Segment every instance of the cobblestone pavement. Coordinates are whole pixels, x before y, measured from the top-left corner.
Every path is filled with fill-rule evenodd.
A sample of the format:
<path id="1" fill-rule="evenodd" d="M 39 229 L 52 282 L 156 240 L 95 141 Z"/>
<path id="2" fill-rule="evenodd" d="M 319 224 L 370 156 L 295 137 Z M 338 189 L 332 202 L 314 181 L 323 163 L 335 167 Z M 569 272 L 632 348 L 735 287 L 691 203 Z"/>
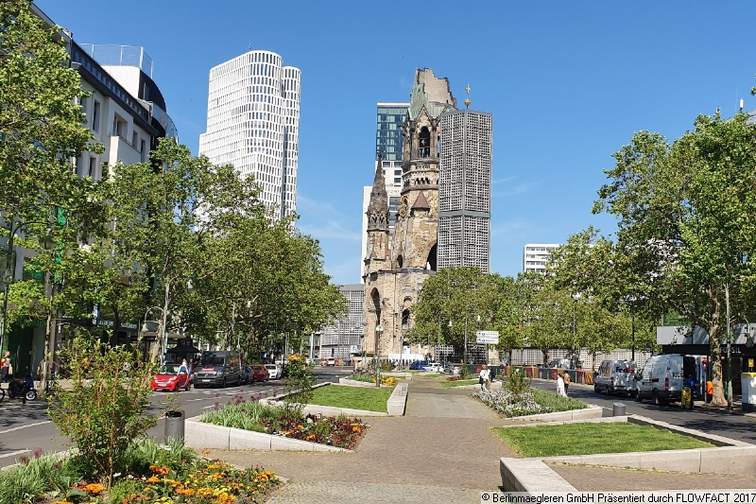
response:
<path id="1" fill-rule="evenodd" d="M 702 490 L 711 489 L 751 489 L 756 488 L 756 475 L 727 475 L 682 473 L 599 467 L 591 467 L 583 465 L 552 464 L 551 467 L 578 490 L 585 491 L 616 490 L 687 490 L 698 489 Z"/>
<path id="2" fill-rule="evenodd" d="M 256 451 L 211 451 L 209 455 L 243 466 L 262 465 L 290 480 L 269 502 L 282 503 L 413 503 L 420 501 L 454 503 L 479 503 L 480 491 L 494 491 L 500 486 L 499 457 L 512 455 L 503 443 L 499 442 L 490 429 L 497 425 L 497 416 L 488 408 L 469 397 L 469 391 L 439 388 L 438 381 L 428 378 L 416 378 L 411 381 L 406 417 L 372 417 L 367 419 L 370 426 L 365 438 L 353 453 L 266 452 Z"/>

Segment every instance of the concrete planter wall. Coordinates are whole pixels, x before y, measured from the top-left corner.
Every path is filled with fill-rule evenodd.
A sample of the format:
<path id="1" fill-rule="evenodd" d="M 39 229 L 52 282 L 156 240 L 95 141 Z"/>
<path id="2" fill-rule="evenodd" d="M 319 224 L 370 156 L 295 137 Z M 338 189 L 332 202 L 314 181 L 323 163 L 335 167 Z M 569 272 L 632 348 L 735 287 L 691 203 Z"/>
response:
<path id="1" fill-rule="evenodd" d="M 352 452 L 347 449 L 264 433 L 210 424 L 199 421 L 199 417 L 194 417 L 186 420 L 185 429 L 185 444 L 191 448 L 202 449 L 247 450 L 253 449 L 275 451 L 308 451 L 331 452 Z"/>

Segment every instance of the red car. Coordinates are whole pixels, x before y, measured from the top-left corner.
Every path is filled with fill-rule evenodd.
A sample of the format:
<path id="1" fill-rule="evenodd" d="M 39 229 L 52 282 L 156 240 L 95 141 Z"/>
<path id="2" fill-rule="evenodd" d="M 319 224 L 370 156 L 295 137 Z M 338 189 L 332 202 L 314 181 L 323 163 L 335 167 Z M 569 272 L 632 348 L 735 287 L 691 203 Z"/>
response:
<path id="1" fill-rule="evenodd" d="M 174 392 L 182 389 L 188 391 L 191 387 L 191 382 L 189 374 L 183 370 L 179 371 L 180 365 L 176 364 L 169 364 L 161 367 L 160 371 L 153 377 L 150 384 L 153 391 L 157 391 L 161 390 Z"/>
<path id="2" fill-rule="evenodd" d="M 250 382 L 255 383 L 253 382 L 269 381 L 269 373 L 267 369 L 264 365 L 260 364 L 254 364 L 251 369 L 250 376 Z"/>

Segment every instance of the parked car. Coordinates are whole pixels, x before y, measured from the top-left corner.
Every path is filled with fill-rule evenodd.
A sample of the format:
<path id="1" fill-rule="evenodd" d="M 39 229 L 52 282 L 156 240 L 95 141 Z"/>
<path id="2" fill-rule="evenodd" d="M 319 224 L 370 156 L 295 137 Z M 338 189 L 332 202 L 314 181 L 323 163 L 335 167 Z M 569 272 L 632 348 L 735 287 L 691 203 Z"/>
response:
<path id="1" fill-rule="evenodd" d="M 423 370 L 430 372 L 440 373 L 443 372 L 443 365 L 437 362 L 433 362 L 423 367 Z"/>
<path id="2" fill-rule="evenodd" d="M 274 380 L 281 379 L 283 370 L 281 365 L 277 364 L 265 364 L 265 368 L 267 369 L 269 375 L 269 379 Z"/>
<path id="3" fill-rule="evenodd" d="M 242 381 L 242 375 L 243 369 L 240 357 L 237 352 L 223 351 L 203 352 L 198 366 L 195 370 L 195 387 L 212 386 L 218 386 L 225 387 L 229 385 L 239 385 Z"/>
<path id="4" fill-rule="evenodd" d="M 191 382 L 190 375 L 182 369 L 179 373 L 180 363 L 168 364 L 163 365 L 155 376 L 151 379 L 150 386 L 153 391 L 168 391 L 175 392 L 183 389 L 188 391 L 191 387 Z"/>
<path id="5" fill-rule="evenodd" d="M 628 360 L 603 360 L 598 370 L 594 372 L 594 391 L 598 393 L 603 392 L 609 394 L 620 392 L 625 393 L 629 395 L 635 393 L 635 377 L 636 367 L 635 362 Z"/>
<path id="6" fill-rule="evenodd" d="M 259 382 L 268 381 L 270 376 L 269 371 L 264 365 L 260 364 L 255 364 L 251 366 L 251 373 L 249 376 L 249 381 L 252 383 Z"/>
<path id="7" fill-rule="evenodd" d="M 671 401 L 679 401 L 686 379 L 696 377 L 696 362 L 694 357 L 672 354 L 663 354 L 654 356 L 647 360 L 641 372 L 636 375 L 636 400 L 651 399 L 658 405 L 663 405 Z"/>
<path id="8" fill-rule="evenodd" d="M 333 357 L 331 357 L 326 360 L 326 366 L 330 367 L 334 367 L 336 364 L 336 359 Z"/>
<path id="9" fill-rule="evenodd" d="M 425 366 L 429 364 L 427 361 L 414 361 L 409 367 L 410 370 L 414 370 L 423 371 Z"/>

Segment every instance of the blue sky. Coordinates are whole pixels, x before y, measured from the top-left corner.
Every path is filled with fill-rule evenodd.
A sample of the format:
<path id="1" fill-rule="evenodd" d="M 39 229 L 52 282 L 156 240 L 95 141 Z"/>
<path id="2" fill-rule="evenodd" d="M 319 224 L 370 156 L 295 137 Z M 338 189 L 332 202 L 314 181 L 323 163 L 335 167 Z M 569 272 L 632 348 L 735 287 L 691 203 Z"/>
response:
<path id="1" fill-rule="evenodd" d="M 252 48 L 277 51 L 288 64 L 302 68 L 302 90 L 298 200 L 301 229 L 321 240 L 327 271 L 340 283 L 360 281 L 361 187 L 372 182 L 376 102 L 407 100 L 416 67 L 432 67 L 437 75 L 447 76 L 460 103 L 466 82 L 472 85 L 473 108 L 494 113 L 494 141 L 491 270 L 512 275 L 521 270 L 521 247 L 527 242 L 559 242 L 590 224 L 611 233 L 614 222 L 608 217 L 591 215 L 591 206 L 613 153 L 640 129 L 656 130 L 673 139 L 688 128 L 697 114 L 713 112 L 718 106 L 725 114 L 736 112 L 739 97 L 756 107 L 748 92 L 756 82 L 756 56 L 752 28 L 756 13 L 756 2 L 617 1 L 463 2 L 370 2 L 139 0 L 116 4 L 103 0 L 38 0 L 38 5 L 56 22 L 72 30 L 77 41 L 143 45 L 155 61 L 155 76 L 183 141 L 196 152 L 199 135 L 205 129 L 208 68 Z"/>

